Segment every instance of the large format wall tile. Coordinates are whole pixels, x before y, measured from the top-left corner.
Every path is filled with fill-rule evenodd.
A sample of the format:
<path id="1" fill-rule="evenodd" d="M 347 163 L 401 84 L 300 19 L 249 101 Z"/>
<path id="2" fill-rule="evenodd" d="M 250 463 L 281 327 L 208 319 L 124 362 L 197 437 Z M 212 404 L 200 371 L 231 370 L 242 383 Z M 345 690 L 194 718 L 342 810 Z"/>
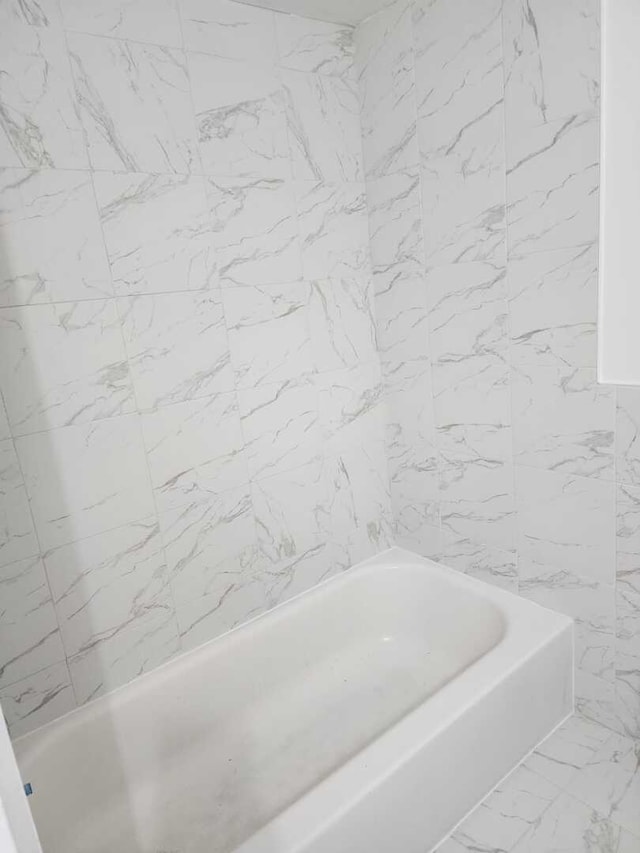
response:
<path id="1" fill-rule="evenodd" d="M 234 384 L 228 349 L 222 302 L 219 292 L 213 291 L 204 293 L 177 293 L 122 298 L 117 301 L 138 405 L 144 410 L 210 395 L 217 392 L 233 390 Z"/>
<path id="2" fill-rule="evenodd" d="M 0 566 L 36 555 L 39 549 L 30 511 L 27 495 L 20 466 L 13 442 L 9 439 L 0 442 Z"/>
<path id="3" fill-rule="evenodd" d="M 314 368 L 319 371 L 328 371 L 377 359 L 373 290 L 369 276 L 357 276 L 323 279 L 311 282 L 309 309 L 309 324 Z"/>
<path id="4" fill-rule="evenodd" d="M 189 53 L 189 68 L 199 147 L 205 174 L 267 178 L 283 178 L 291 175 L 283 94 L 278 75 L 268 70 L 197 53 Z"/>
<path id="5" fill-rule="evenodd" d="M 616 716 L 622 731 L 635 738 L 640 738 L 640 489 L 634 486 L 620 485 L 617 489 L 617 552 L 616 575 Z"/>
<path id="6" fill-rule="evenodd" d="M 0 171 L 0 191 L 3 199 L 0 214 L 0 305 L 9 305 L 87 299 L 112 295 L 113 291 L 90 174 L 77 171 L 33 171 L 7 169 Z"/>
<path id="7" fill-rule="evenodd" d="M 613 389 L 598 384 L 595 371 L 590 368 L 564 368 L 529 366 L 515 371 L 512 376 L 514 452 L 516 463 L 576 475 L 614 480 L 614 443 L 615 403 Z"/>
<path id="8" fill-rule="evenodd" d="M 225 59 L 231 59 L 252 64 L 270 66 L 275 65 L 277 58 L 275 32 L 275 14 L 269 10 L 252 5 L 224 0 L 179 0 L 182 13 L 184 44 L 185 49 L 208 54 Z"/>
<path id="9" fill-rule="evenodd" d="M 76 110 L 64 36 L 57 28 L 27 26 L 13 22 L 12 26 L 0 29 L 0 166 L 46 167 L 68 169 L 87 168 L 87 154 L 81 127 Z"/>
<path id="10" fill-rule="evenodd" d="M 616 436 L 616 476 L 618 481 L 625 484 L 640 485 L 640 391 L 635 388 L 629 388 L 619 387 L 617 391 Z"/>
<path id="11" fill-rule="evenodd" d="M 84 302 L 49 305 L 36 305 L 0 310 L 0 384 L 13 434 L 17 435 L 124 414 L 134 410 L 135 405 L 120 325 L 114 300 L 94 300 Z"/>
<path id="12" fill-rule="evenodd" d="M 405 0 L 397 0 L 379 14 L 371 16 L 355 31 L 355 66 L 360 84 L 362 139 L 365 172 L 368 178 L 389 174 L 403 168 L 417 165 L 419 161 L 416 127 L 414 64 L 411 24 L 411 5 Z"/>
<path id="13" fill-rule="evenodd" d="M 408 264 L 420 265 L 424 260 L 422 238 L 420 181 L 418 168 L 404 170 L 372 181 L 367 182 L 367 202 L 369 218 L 371 253 L 371 260 L 374 268 Z"/>
<path id="14" fill-rule="evenodd" d="M 1 391 L 0 393 L 0 441 L 10 438 L 11 434 L 5 407 Z"/>
<path id="15" fill-rule="evenodd" d="M 42 725 L 76 708 L 76 701 L 66 662 L 61 662 L 31 675 L 26 678 L 0 690 L 0 700 L 4 714 L 12 735 L 16 737 Z"/>
<path id="16" fill-rule="evenodd" d="M 323 278 L 366 273 L 369 261 L 369 245 L 366 202 L 363 184 L 340 184 L 334 185 L 315 182 L 300 182 L 296 183 L 298 218 L 302 251 L 303 273 L 307 281 Z"/>
<path id="17" fill-rule="evenodd" d="M 282 382 L 310 374 L 313 367 L 308 318 L 310 285 L 304 282 L 294 284 L 233 288 L 223 291 L 223 298 L 231 358 L 238 388 L 258 387 L 268 383 Z"/>
<path id="18" fill-rule="evenodd" d="M 518 510 L 518 545 L 521 557 L 552 567 L 561 567 L 587 578 L 610 584 L 615 580 L 615 488 L 613 483 L 546 470 L 516 466 L 516 486 Z"/>
<path id="19" fill-rule="evenodd" d="M 300 244 L 298 238 L 295 197 L 291 183 L 280 179 L 229 177 L 217 177 L 206 180 L 212 232 L 208 237 L 215 247 L 218 272 L 222 286 L 243 284 L 260 285 L 297 281 L 302 275 Z"/>
<path id="20" fill-rule="evenodd" d="M 39 556 L 0 567 L 0 597 L 2 601 L 0 616 L 0 689 L 33 673 L 64 660 L 65 657 L 49 587 L 42 562 Z"/>
<path id="21" fill-rule="evenodd" d="M 304 18 L 291 14 L 277 14 L 276 19 L 276 32 L 280 61 L 282 67 L 294 70 L 341 76 L 352 76 L 352 67 L 354 50 L 353 37 L 353 27 Z"/>
<path id="22" fill-rule="evenodd" d="M 294 176 L 297 180 L 358 181 L 362 179 L 362 150 L 358 106 L 357 85 L 351 80 L 327 75 L 285 71 L 284 79 L 289 138 Z"/>
<path id="23" fill-rule="evenodd" d="M 0 24 L 9 28 L 21 23 L 36 27 L 59 27 L 61 23 L 61 17 L 58 0 L 6 0 L 0 8 Z"/>
<path id="24" fill-rule="evenodd" d="M 377 341 L 380 357 L 383 363 L 399 364 L 406 360 L 420 360 L 429 358 L 428 305 L 425 277 L 420 265 L 410 262 L 398 265 L 392 263 L 384 267 L 375 268 L 373 274 L 375 293 L 375 306 Z"/>
<path id="25" fill-rule="evenodd" d="M 547 250 L 590 245 L 596 241 L 598 233 L 598 150 L 599 142 L 597 117 L 590 112 L 531 126 L 508 128 L 509 146 L 507 154 L 507 210 L 509 250 L 511 254 L 525 254 Z"/>
<path id="26" fill-rule="evenodd" d="M 507 271 L 512 361 L 516 364 L 556 367 L 596 367 L 597 274 L 597 246 L 591 244 L 579 247 L 538 252 L 520 257 L 514 256 L 510 258 Z"/>
<path id="27" fill-rule="evenodd" d="M 212 246 L 208 204 L 203 179 L 184 175 L 150 175 L 105 173 L 94 174 L 94 182 L 102 227 L 116 294 L 122 296 L 173 291 L 205 289 L 215 281 L 215 258 Z"/>
<path id="28" fill-rule="evenodd" d="M 161 511 L 185 504 L 218 491 L 229 489 L 249 481 L 236 396 L 234 392 L 219 394 L 160 408 L 142 416 L 143 431 L 151 478 L 158 507 Z"/>
<path id="29" fill-rule="evenodd" d="M 21 437 L 15 441 L 41 546 L 45 550 L 99 533 L 153 515 L 155 509 L 148 475 L 140 426 L 136 416 L 123 416 L 80 426 L 71 426 Z"/>
<path id="30" fill-rule="evenodd" d="M 185 55 L 181 50 L 71 33 L 68 38 L 82 121 L 86 133 L 91 164 L 95 170 L 122 170 L 131 172 L 180 173 L 198 172 L 200 168 L 196 150 L 194 121 L 190 103 L 189 83 Z"/>
<path id="31" fill-rule="evenodd" d="M 173 0 L 111 0 L 107 3 L 97 0 L 60 0 L 64 24 L 68 30 L 174 47 L 181 47 L 180 22 L 177 5 Z"/>
<path id="32" fill-rule="evenodd" d="M 559 3 L 554 0 L 504 0 L 504 57 L 506 88 L 506 114 L 509 122 L 532 123 L 544 123 L 598 107 L 599 83 L 599 7 L 597 0 L 571 0 Z"/>

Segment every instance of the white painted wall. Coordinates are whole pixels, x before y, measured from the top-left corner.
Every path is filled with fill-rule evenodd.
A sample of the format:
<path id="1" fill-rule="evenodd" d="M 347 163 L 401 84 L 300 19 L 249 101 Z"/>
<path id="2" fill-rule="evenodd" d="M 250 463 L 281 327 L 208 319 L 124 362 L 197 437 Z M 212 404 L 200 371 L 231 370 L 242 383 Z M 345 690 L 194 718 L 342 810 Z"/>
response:
<path id="1" fill-rule="evenodd" d="M 640 102 L 637 85 L 640 76 L 640 0 L 602 0 L 603 46 L 602 67 L 600 257 L 598 371 L 599 382 L 638 385 L 640 381 L 640 267 L 637 247 L 640 228 Z"/>

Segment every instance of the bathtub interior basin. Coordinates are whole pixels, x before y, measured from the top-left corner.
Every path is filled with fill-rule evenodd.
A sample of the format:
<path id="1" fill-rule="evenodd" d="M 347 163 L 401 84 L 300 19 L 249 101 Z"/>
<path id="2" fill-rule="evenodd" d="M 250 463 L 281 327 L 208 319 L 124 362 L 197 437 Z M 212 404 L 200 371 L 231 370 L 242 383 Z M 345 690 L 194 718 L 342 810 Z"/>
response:
<path id="1" fill-rule="evenodd" d="M 327 582 L 243 626 L 176 659 L 148 675 L 16 741 L 15 750 L 24 780 L 34 789 L 30 802 L 45 853 L 229 853 L 258 835 L 261 830 L 348 765 L 433 697 L 504 643 L 510 625 L 508 611 L 479 585 L 433 563 L 395 550 Z M 296 845 L 265 844 L 264 851 L 290 850 Z"/>

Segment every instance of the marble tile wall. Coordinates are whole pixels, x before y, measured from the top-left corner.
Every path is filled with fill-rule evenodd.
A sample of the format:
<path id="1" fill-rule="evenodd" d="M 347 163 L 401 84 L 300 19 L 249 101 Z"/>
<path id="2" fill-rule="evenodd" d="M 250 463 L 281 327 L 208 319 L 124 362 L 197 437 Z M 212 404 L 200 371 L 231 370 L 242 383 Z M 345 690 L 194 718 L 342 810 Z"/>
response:
<path id="1" fill-rule="evenodd" d="M 376 346 L 363 157 L 351 29 L 219 0 L 8 0 L 0 5 L 0 631 L 0 700 L 14 735 L 20 734 L 218 634 L 389 544 L 391 525 L 381 368 Z"/>
<path id="2" fill-rule="evenodd" d="M 387 433 L 391 497 L 398 542 L 576 618 L 576 706 L 584 714 L 631 737 L 640 738 L 640 393 L 596 383 L 596 315 L 599 142 L 599 3 L 594 0 L 398 0 L 357 28 L 355 38 L 379 343 L 389 414 Z"/>

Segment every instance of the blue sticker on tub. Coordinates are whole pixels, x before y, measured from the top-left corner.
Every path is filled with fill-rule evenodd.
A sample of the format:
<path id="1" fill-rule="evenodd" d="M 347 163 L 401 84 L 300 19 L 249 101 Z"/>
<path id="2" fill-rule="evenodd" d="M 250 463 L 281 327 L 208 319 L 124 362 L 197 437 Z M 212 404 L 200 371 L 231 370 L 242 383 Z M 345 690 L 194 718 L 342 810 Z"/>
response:
<path id="1" fill-rule="evenodd" d="M 32 795 L 33 791 L 31 783 L 27 783 L 24 785 L 24 789 L 26 796 L 28 796 Z"/>

